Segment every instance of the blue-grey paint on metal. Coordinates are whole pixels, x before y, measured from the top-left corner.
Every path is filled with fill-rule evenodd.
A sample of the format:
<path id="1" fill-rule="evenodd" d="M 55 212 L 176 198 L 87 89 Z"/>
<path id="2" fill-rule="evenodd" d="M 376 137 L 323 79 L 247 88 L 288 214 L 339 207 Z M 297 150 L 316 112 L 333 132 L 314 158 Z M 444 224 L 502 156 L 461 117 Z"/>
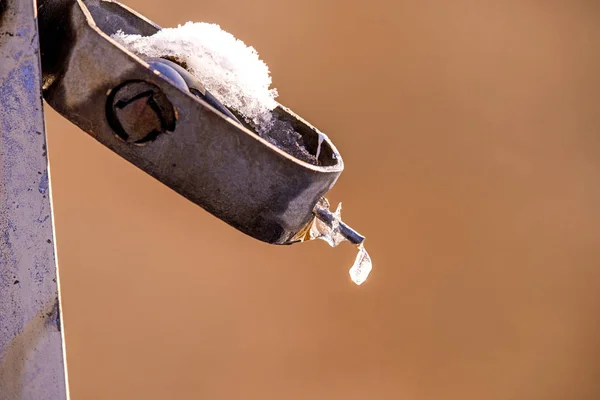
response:
<path id="1" fill-rule="evenodd" d="M 64 336 L 61 326 L 59 288 L 55 255 L 51 198 L 41 93 L 41 77 L 35 8 L 35 2 L 31 0 L 6 0 L 0 16 L 0 317 L 0 400 L 63 400 L 68 398 L 63 340 Z"/>

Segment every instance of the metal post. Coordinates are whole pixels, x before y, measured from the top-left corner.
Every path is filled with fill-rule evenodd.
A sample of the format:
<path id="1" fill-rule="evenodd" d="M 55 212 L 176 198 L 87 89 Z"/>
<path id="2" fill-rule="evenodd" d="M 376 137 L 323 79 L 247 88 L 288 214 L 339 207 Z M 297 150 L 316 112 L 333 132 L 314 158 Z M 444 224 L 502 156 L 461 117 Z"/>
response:
<path id="1" fill-rule="evenodd" d="M 0 399 L 63 400 L 68 398 L 63 340 L 60 317 L 60 309 L 47 155 L 41 92 L 41 74 L 35 0 L 0 0 L 0 243 Z"/>

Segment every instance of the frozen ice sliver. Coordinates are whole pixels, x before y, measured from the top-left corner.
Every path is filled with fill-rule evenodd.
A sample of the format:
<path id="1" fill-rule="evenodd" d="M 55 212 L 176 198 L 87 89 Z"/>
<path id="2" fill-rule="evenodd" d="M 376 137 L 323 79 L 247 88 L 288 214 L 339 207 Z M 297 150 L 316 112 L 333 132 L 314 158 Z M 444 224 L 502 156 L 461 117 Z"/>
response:
<path id="1" fill-rule="evenodd" d="M 317 218 L 314 219 L 310 234 L 312 239 L 320 239 L 328 243 L 332 247 L 336 247 L 341 243 L 346 240 L 339 231 L 339 223 L 341 220 L 341 216 L 342 204 L 340 203 L 337 208 L 335 212 L 333 213 L 334 217 L 331 227 L 322 221 Z"/>
<path id="2" fill-rule="evenodd" d="M 361 285 L 368 277 L 371 271 L 372 267 L 372 263 L 369 255 L 365 249 L 363 243 L 359 247 L 359 251 L 357 255 L 354 263 L 349 271 L 350 276 L 354 283 Z"/>

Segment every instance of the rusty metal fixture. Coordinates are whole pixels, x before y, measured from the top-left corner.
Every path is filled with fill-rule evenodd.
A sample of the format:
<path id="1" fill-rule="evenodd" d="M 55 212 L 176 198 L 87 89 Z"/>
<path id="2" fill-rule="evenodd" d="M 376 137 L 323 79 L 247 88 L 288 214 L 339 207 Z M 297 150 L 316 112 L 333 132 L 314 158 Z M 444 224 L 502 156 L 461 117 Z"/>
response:
<path id="1" fill-rule="evenodd" d="M 295 243 L 314 218 L 314 206 L 335 183 L 343 169 L 343 161 L 332 142 L 305 121 L 283 106 L 276 107 L 273 117 L 290 125 L 300 135 L 305 150 L 315 156 L 313 163 L 304 161 L 270 143 L 245 126 L 228 117 L 205 97 L 196 96 L 158 68 L 128 51 L 109 37 L 120 30 L 127 34 L 151 35 L 160 30 L 159 26 L 117 2 L 101 0 L 41 0 L 38 7 L 43 73 L 43 95 L 49 105 L 107 147 L 179 193 L 237 229 L 257 239 L 274 244 Z M 173 106 L 177 117 L 173 135 L 159 134 L 144 146 L 133 146 L 116 137 L 112 126 L 106 117 L 107 94 L 124 83 L 132 81 L 142 81 L 159 89 Z M 133 138 L 126 127 L 129 140 L 140 140 L 138 135 Z"/>
<path id="2" fill-rule="evenodd" d="M 106 104 L 106 114 L 108 122 L 117 136 L 126 142 L 138 145 L 143 145 L 155 140 L 162 133 L 174 131 L 176 124 L 176 117 L 174 108 L 165 95 L 157 86 L 143 81 L 128 81 L 109 93 Z"/>

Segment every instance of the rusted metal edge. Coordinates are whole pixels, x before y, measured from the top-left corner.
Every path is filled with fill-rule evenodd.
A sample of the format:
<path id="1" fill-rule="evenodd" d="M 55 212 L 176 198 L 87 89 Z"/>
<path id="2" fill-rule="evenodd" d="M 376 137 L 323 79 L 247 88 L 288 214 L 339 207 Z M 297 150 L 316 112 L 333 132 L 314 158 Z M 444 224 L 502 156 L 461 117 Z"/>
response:
<path id="1" fill-rule="evenodd" d="M 35 4 L 30 0 L 5 0 L 0 15 L 0 319 L 0 400 L 37 400 L 46 399 L 59 400 L 68 399 L 64 350 L 64 334 L 61 322 L 59 288 L 54 239 L 49 173 L 41 93 L 41 73 Z"/>

